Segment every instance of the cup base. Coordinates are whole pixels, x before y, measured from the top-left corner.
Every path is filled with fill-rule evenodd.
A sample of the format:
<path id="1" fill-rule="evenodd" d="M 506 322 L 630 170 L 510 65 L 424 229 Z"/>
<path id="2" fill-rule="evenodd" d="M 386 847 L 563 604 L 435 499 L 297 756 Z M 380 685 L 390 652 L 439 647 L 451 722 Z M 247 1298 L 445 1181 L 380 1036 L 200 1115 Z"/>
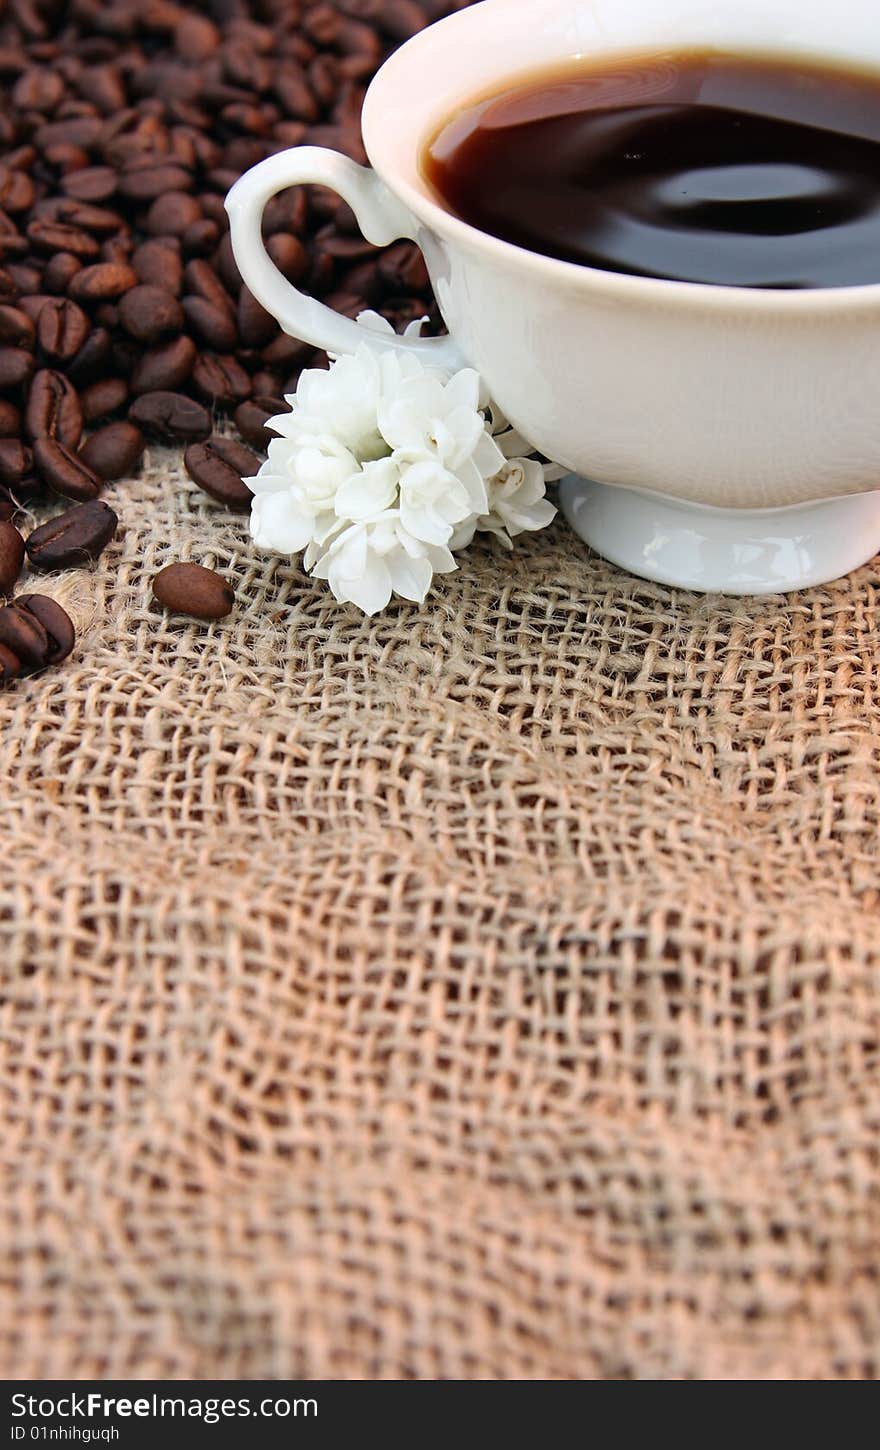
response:
<path id="1" fill-rule="evenodd" d="M 710 507 L 651 492 L 601 484 L 570 474 L 559 483 L 559 504 L 572 529 L 603 557 L 641 577 L 695 591 L 742 595 L 786 592 L 836 580 L 871 559 L 880 549 L 880 491 L 779 508 L 746 510 Z"/>

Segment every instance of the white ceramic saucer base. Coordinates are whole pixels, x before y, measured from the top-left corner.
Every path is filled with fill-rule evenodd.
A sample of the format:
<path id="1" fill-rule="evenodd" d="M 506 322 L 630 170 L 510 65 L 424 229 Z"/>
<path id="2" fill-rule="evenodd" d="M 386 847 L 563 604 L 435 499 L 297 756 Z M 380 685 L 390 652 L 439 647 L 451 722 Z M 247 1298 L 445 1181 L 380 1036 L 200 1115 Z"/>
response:
<path id="1" fill-rule="evenodd" d="M 880 550 L 880 491 L 782 508 L 747 510 L 710 507 L 640 490 L 604 485 L 570 474 L 559 483 L 559 500 L 563 513 L 576 533 L 605 558 L 644 578 L 692 590 L 736 594 L 782 593 L 836 580 L 869 560 Z"/>

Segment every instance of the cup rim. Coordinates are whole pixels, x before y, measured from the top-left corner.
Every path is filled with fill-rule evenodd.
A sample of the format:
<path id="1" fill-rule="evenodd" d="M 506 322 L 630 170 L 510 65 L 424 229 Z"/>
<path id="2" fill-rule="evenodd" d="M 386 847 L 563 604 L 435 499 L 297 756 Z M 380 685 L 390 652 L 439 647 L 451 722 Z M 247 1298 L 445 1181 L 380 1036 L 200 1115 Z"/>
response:
<path id="1" fill-rule="evenodd" d="M 392 53 L 374 77 L 365 96 L 361 120 L 364 144 L 370 163 L 396 197 L 430 230 L 485 258 L 523 270 L 535 280 L 580 293 L 600 293 L 618 301 L 651 307 L 679 306 L 739 313 L 820 314 L 861 311 L 871 304 L 880 307 L 880 282 L 817 288 L 757 288 L 618 273 L 546 256 L 484 232 L 452 213 L 433 197 L 424 178 L 420 188 L 395 172 L 383 150 L 383 95 L 396 84 L 397 73 L 426 53 L 436 32 L 453 26 L 464 27 L 485 7 L 479 5 L 454 13 L 428 26 Z M 420 150 L 427 136 L 420 130 L 417 144 Z"/>

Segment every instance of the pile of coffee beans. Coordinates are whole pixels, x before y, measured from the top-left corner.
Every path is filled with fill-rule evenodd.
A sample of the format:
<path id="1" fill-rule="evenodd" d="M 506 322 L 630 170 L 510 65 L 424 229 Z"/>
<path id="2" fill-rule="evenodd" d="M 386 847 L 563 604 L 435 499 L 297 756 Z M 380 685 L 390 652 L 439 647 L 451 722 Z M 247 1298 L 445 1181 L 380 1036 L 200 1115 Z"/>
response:
<path id="1" fill-rule="evenodd" d="M 0 594 L 10 596 L 26 556 L 32 567 L 55 568 L 95 558 L 111 537 L 107 515 L 95 509 L 104 483 L 133 474 L 149 439 L 186 446 L 187 472 L 211 497 L 233 509 L 249 506 L 240 478 L 260 466 L 251 450 L 214 431 L 229 416 L 250 448 L 266 448 L 266 418 L 282 409 L 303 368 L 327 361 L 307 345 L 285 335 L 242 283 L 232 256 L 223 199 L 241 172 L 279 150 L 303 143 L 328 145 L 364 161 L 358 120 L 366 85 L 389 51 L 428 23 L 471 0 L 209 0 L 193 6 L 169 0 L 0 0 Z M 363 240 L 349 206 L 324 188 L 292 188 L 270 201 L 263 226 L 268 250 L 285 277 L 347 316 L 372 307 L 399 327 L 427 312 L 438 323 L 421 254 L 410 241 L 380 251 Z M 0 647 L 31 669 L 64 657 L 60 641 L 20 653 L 24 616 L 49 639 L 56 617 L 31 594 L 0 611 Z M 67 512 L 20 549 L 12 536 L 21 507 L 58 497 L 92 512 Z M 0 656 L 0 680 L 17 672 Z"/>

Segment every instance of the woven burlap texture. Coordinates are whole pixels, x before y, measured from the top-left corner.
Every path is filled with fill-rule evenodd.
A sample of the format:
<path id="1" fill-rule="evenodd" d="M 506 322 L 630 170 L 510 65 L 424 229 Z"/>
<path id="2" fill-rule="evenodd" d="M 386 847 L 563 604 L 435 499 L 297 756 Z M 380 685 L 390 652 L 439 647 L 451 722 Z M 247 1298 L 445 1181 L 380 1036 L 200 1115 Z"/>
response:
<path id="1" fill-rule="evenodd" d="M 371 623 L 305 578 L 298 563 L 255 553 L 246 526 L 197 494 L 172 454 L 154 452 L 144 477 L 108 490 L 125 527 L 98 567 L 40 581 L 75 617 L 80 641 L 68 664 L 3 692 L 0 1071 L 0 1373 L 17 1377 L 870 1377 L 880 1369 L 880 1101 L 878 897 L 878 567 L 800 596 L 719 601 L 640 582 L 596 558 L 560 523 L 507 552 L 478 543 L 421 609 L 397 602 Z M 238 588 L 235 614 L 212 627 L 162 614 L 149 597 L 152 573 L 171 558 L 191 558 L 225 570 Z"/>

